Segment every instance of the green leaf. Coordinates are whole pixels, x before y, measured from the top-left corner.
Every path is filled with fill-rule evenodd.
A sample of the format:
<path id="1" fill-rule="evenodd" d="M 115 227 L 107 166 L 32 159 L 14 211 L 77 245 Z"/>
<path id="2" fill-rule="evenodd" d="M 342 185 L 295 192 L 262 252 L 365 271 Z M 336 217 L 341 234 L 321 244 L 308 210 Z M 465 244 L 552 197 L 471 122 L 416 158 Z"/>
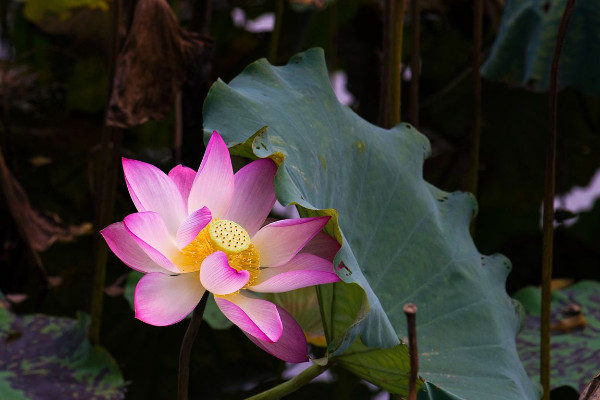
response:
<path id="1" fill-rule="evenodd" d="M 508 399 L 531 399 L 539 397 L 518 359 L 514 338 L 520 325 L 520 318 L 504 289 L 505 280 L 510 268 L 509 262 L 501 256 L 484 257 L 477 252 L 469 233 L 469 222 L 477 207 L 473 197 L 465 193 L 445 193 L 422 180 L 423 160 L 431 151 L 427 139 L 406 123 L 387 130 L 373 126 L 339 103 L 330 87 L 322 50 L 311 50 L 295 56 L 285 67 L 273 67 L 263 60 L 253 63 L 228 85 L 218 80 L 211 89 L 204 106 L 205 137 L 216 129 L 230 146 L 244 144 L 255 133 L 267 125 L 267 132 L 256 136 L 251 145 L 256 157 L 272 157 L 280 166 L 274 182 L 277 197 L 284 204 L 296 203 L 307 210 L 320 210 L 334 217 L 329 227 L 343 243 L 334 263 L 346 265 L 339 273 L 344 281 L 356 283 L 365 291 L 369 312 L 361 313 L 331 352 L 337 356 L 359 336 L 368 347 L 395 347 L 407 330 L 402 305 L 410 301 L 419 307 L 417 318 L 422 377 L 464 398 Z M 325 323 L 326 336 L 337 329 L 337 314 Z M 332 306 L 322 295 L 324 312 Z"/>
<path id="2" fill-rule="evenodd" d="M 134 308 L 134 300 L 135 288 L 137 284 L 144 274 L 140 272 L 136 271 L 131 271 L 128 276 L 124 287 L 124 291 L 123 295 L 128 302 L 132 310 L 136 309 Z"/>
<path id="3" fill-rule="evenodd" d="M 209 324 L 212 329 L 222 330 L 227 329 L 233 326 L 232 322 L 224 315 L 218 307 L 214 299 L 213 293 L 209 295 L 203 316 L 203 320 L 204 320 Z"/>
<path id="4" fill-rule="evenodd" d="M 19 400 L 39 400 L 53 398 L 74 398 L 104 400 L 124 399 L 125 383 L 118 367 L 108 352 L 99 346 L 92 346 L 87 339 L 87 330 L 89 323 L 89 316 L 82 314 L 77 320 L 41 315 L 16 316 L 5 309 L 0 308 L 0 340 L 3 344 L 0 354 L 0 398 Z"/>
<path id="5" fill-rule="evenodd" d="M 557 33 L 567 0 L 512 0 L 507 2 L 499 31 L 490 56 L 484 65 L 482 71 L 483 75 L 490 80 L 502 80 L 529 85 L 537 90 L 547 90 L 549 86 L 549 78 L 554 49 L 557 41 Z M 563 46 L 559 68 L 559 85 L 572 87 L 591 95 L 600 96 L 600 76 L 597 72 L 600 68 L 600 44 L 597 33 L 597 28 L 600 24 L 600 3 L 595 0 L 578 0 L 573 11 Z"/>
<path id="6" fill-rule="evenodd" d="M 427 382 L 422 389 L 418 394 L 418 400 L 460 400 L 460 398 L 428 382 Z"/>
<path id="7" fill-rule="evenodd" d="M 580 392 L 600 369 L 600 283 L 595 281 L 582 281 L 572 286 L 553 292 L 551 305 L 552 325 L 566 318 L 565 309 L 572 304 L 579 305 L 587 322 L 587 326 L 583 328 L 577 328 L 569 332 L 552 331 L 551 340 L 551 384 L 553 389 L 562 386 L 569 386 Z M 514 294 L 516 299 L 526 299 L 523 303 L 528 315 L 523 329 L 517 337 L 517 342 L 519 353 L 529 374 L 537 379 L 539 375 L 540 319 L 539 306 L 541 302 L 541 293 L 539 288 L 527 287 Z"/>

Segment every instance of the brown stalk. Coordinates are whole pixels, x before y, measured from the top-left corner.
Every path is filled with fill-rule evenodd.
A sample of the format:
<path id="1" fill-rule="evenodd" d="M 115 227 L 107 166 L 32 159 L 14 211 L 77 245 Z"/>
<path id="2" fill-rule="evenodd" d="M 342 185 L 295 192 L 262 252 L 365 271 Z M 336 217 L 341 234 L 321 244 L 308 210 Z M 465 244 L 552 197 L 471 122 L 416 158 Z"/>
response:
<path id="1" fill-rule="evenodd" d="M 556 45 L 554 51 L 550 77 L 549 100 L 549 123 L 550 129 L 547 142 L 543 215 L 543 238 L 542 261 L 542 305 L 541 328 L 541 347 L 540 370 L 541 382 L 544 392 L 542 400 L 550 400 L 550 347 L 551 301 L 551 287 L 553 256 L 554 201 L 555 193 L 557 122 L 558 69 L 562 47 L 566 36 L 568 24 L 575 4 L 575 0 L 568 0 L 563 13 L 558 32 Z"/>
<path id="2" fill-rule="evenodd" d="M 111 220 L 114 207 L 122 132 L 120 128 L 112 128 L 105 125 L 102 132 L 98 176 L 95 194 L 94 215 L 94 232 L 96 232 L 94 239 L 94 265 L 90 308 L 91 320 L 88 332 L 88 338 L 92 344 L 99 344 L 100 326 L 103 304 L 104 289 L 106 278 L 106 264 L 108 253 L 108 249 L 98 231 L 107 226 Z M 122 19 L 122 0 L 116 0 L 113 4 L 113 14 L 112 39 L 109 63 L 110 78 L 109 83 L 109 91 L 112 92 L 116 61 L 120 44 L 119 29 Z"/>
<path id="3" fill-rule="evenodd" d="M 417 308 L 413 303 L 404 304 L 403 310 L 407 319 L 409 346 L 410 366 L 409 389 L 409 395 L 408 400 L 416 400 L 417 396 L 416 384 L 418 377 L 418 352 L 416 330 L 416 318 Z"/>

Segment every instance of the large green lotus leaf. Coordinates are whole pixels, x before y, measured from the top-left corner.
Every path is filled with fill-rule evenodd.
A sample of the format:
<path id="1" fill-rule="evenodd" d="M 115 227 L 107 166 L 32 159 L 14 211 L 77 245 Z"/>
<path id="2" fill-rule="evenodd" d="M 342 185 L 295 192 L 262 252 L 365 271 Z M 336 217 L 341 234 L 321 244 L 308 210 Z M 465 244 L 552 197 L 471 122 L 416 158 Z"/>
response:
<path id="1" fill-rule="evenodd" d="M 504 289 L 505 280 L 510 268 L 509 262 L 502 256 L 485 257 L 479 254 L 469 234 L 469 223 L 477 207 L 473 197 L 465 193 L 446 193 L 428 184 L 422 177 L 423 160 L 429 154 L 429 144 L 425 137 L 405 123 L 387 131 L 372 125 L 338 102 L 330 86 L 322 51 L 315 49 L 296 55 L 285 67 L 273 67 L 265 60 L 256 61 L 228 84 L 218 80 L 211 89 L 204 106 L 205 138 L 214 130 L 220 132 L 230 147 L 242 148 L 250 142 L 256 157 L 273 157 L 280 165 L 275 181 L 276 196 L 284 204 L 296 203 L 306 210 L 316 210 L 334 216 L 342 246 L 336 257 L 336 266 L 341 262 L 346 266 L 338 272 L 344 281 L 357 283 L 365 292 L 369 307 L 345 334 L 330 355 L 340 355 L 359 337 L 369 347 L 393 347 L 407 334 L 402 305 L 410 301 L 419 307 L 418 322 L 421 376 L 459 396 L 472 399 L 531 399 L 539 397 L 537 391 L 527 376 L 518 358 L 514 339 L 520 325 L 520 317 Z M 325 299 L 321 306 L 326 310 L 332 305 Z"/>
<path id="2" fill-rule="evenodd" d="M 492 80 L 505 80 L 529 85 L 538 90 L 548 90 L 553 53 L 556 44 L 559 25 L 567 0 L 508 0 L 505 8 L 501 26 L 489 58 L 484 65 L 482 72 L 485 77 Z M 596 0 L 578 0 L 575 5 L 563 46 L 559 69 L 559 85 L 573 87 L 585 93 L 600 97 L 600 76 L 597 72 L 600 68 L 600 3 Z"/>
<path id="3" fill-rule="evenodd" d="M 575 329 L 569 332 L 552 332 L 551 341 L 551 384 L 553 389 L 562 386 L 569 386 L 580 392 L 600 369 L 600 283 L 595 281 L 582 281 L 572 286 L 553 292 L 551 305 L 552 323 L 556 323 L 567 318 L 564 312 L 568 305 L 575 304 L 580 306 L 587 323 L 587 327 Z M 529 374 L 537 378 L 539 374 L 539 343 L 541 294 L 539 288 L 533 287 L 525 287 L 515 294 L 515 298 L 521 301 L 527 313 L 527 318 L 523 329 L 517 337 L 517 345 L 519 353 Z"/>
<path id="4" fill-rule="evenodd" d="M 23 316 L 17 316 L 5 309 L 0 308 L 0 392 L 0 399 L 23 400 L 42 400 L 65 399 L 115 400 L 124 398 L 125 384 L 120 370 L 108 352 L 99 346 L 92 346 L 87 339 L 88 315 L 82 315 L 76 320 L 39 314 Z"/>

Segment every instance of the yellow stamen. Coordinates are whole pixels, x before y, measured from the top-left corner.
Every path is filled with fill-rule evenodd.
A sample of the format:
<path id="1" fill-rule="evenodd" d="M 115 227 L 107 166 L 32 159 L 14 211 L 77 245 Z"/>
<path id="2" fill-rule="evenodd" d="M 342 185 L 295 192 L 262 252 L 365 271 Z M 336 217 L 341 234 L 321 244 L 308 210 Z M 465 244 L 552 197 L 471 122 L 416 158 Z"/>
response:
<path id="1" fill-rule="evenodd" d="M 238 271 L 245 270 L 251 274 L 248 282 L 243 289 L 253 285 L 256 281 L 260 270 L 259 255 L 257 250 L 250 241 L 248 233 L 238 224 L 232 221 L 224 220 L 212 220 L 197 236 L 191 243 L 181 250 L 181 254 L 177 264 L 182 272 L 190 272 L 199 271 L 202 263 L 207 256 L 217 251 L 223 251 L 227 256 L 229 265 Z"/>

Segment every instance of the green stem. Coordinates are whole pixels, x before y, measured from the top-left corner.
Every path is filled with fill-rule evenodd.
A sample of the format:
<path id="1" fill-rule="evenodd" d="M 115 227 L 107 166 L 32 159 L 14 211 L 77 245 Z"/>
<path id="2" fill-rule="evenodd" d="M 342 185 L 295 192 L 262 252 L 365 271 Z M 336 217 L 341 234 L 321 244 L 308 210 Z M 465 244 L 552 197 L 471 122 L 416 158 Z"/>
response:
<path id="1" fill-rule="evenodd" d="M 391 57 L 390 64 L 391 80 L 390 113 L 389 126 L 390 128 L 400 123 L 401 119 L 401 86 L 402 82 L 401 61 L 403 42 L 403 33 L 404 17 L 406 5 L 406 0 L 394 0 L 391 23 L 392 41 Z"/>
<path id="2" fill-rule="evenodd" d="M 474 92 L 473 113 L 473 129 L 471 139 L 469 191 L 476 196 L 478 191 L 478 177 L 480 161 L 480 149 L 482 118 L 482 90 L 480 66 L 481 66 L 482 30 L 483 16 L 483 0 L 474 0 L 473 21 L 474 25 L 473 44 L 473 88 Z"/>
<path id="3" fill-rule="evenodd" d="M 317 364 L 314 364 L 298 375 L 291 379 L 266 391 L 248 398 L 245 400 L 277 400 L 299 389 L 321 374 L 329 368 L 329 365 L 322 366 Z"/>
<path id="4" fill-rule="evenodd" d="M 550 372 L 551 368 L 550 357 L 551 292 L 551 287 L 553 256 L 554 201 L 555 191 L 556 157 L 557 127 L 557 90 L 559 62 L 561 51 L 567 31 L 568 23 L 574 7 L 575 0 L 568 0 L 563 13 L 557 36 L 557 40 L 554 52 L 550 77 L 549 100 L 549 120 L 550 130 L 548 134 L 545 173 L 545 183 L 543 213 L 543 238 L 542 261 L 542 305 L 541 328 L 541 345 L 540 370 L 541 382 L 544 392 L 542 400 L 550 400 Z"/>
<path id="5" fill-rule="evenodd" d="M 276 7 L 275 19 L 275 23 L 273 31 L 271 37 L 269 45 L 269 53 L 268 58 L 271 64 L 275 65 L 276 63 L 278 44 L 279 46 L 279 40 L 281 29 L 283 13 L 284 5 L 284 0 L 277 0 Z"/>
<path id="6" fill-rule="evenodd" d="M 411 0 L 412 39 L 411 50 L 411 72 L 410 95 L 410 104 L 409 108 L 410 112 L 410 123 L 418 129 L 420 124 L 419 121 L 419 88 L 420 66 L 420 5 L 419 0 Z"/>
<path id="7" fill-rule="evenodd" d="M 209 294 L 206 290 L 199 303 L 194 310 L 189 324 L 183 339 L 180 351 L 178 378 L 178 400 L 188 400 L 189 382 L 189 369 L 192 347 L 203 320 L 203 316 Z"/>

